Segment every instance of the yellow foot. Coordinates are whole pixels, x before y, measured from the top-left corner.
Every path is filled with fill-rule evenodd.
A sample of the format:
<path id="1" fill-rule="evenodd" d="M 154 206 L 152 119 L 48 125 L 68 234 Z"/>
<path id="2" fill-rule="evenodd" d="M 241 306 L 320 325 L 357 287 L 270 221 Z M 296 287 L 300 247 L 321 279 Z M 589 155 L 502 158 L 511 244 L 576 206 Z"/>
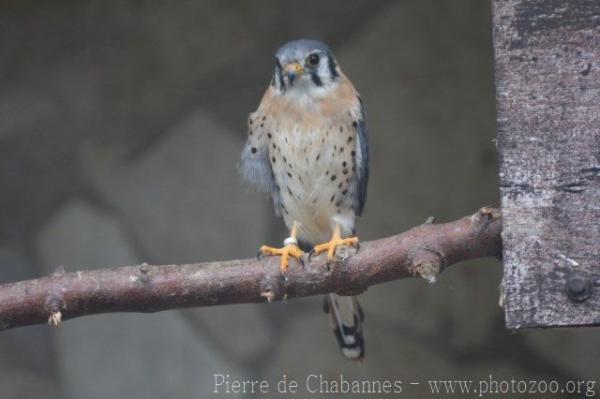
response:
<path id="1" fill-rule="evenodd" d="M 359 241 L 358 237 L 351 237 L 342 239 L 335 233 L 329 242 L 325 243 L 315 246 L 313 250 L 315 254 L 319 254 L 323 252 L 327 251 L 328 262 L 335 260 L 335 253 L 337 246 L 350 246 L 358 248 Z"/>
<path id="2" fill-rule="evenodd" d="M 286 271 L 289 265 L 289 261 L 290 257 L 297 259 L 303 266 L 304 264 L 302 258 L 304 252 L 295 244 L 288 244 L 281 248 L 276 248 L 263 245 L 260 249 L 260 254 L 268 256 L 281 256 L 280 265 L 280 269 L 282 273 Z"/>

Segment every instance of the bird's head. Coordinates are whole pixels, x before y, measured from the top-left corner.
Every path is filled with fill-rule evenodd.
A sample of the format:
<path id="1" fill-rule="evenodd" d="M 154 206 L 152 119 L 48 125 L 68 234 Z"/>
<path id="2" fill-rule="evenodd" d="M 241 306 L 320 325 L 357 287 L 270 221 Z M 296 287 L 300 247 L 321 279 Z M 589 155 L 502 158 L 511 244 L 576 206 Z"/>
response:
<path id="1" fill-rule="evenodd" d="M 319 41 L 303 39 L 289 42 L 280 47 L 275 55 L 275 69 L 272 84 L 279 94 L 286 95 L 308 97 L 321 97 L 337 85 L 340 77 L 341 71 L 329 47 Z"/>

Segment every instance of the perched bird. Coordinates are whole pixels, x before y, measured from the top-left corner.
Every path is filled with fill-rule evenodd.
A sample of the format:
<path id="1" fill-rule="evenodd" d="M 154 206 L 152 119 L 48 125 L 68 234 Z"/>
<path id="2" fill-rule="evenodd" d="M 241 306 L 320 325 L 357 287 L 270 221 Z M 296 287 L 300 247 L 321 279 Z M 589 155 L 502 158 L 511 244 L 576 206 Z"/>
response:
<path id="1" fill-rule="evenodd" d="M 329 262 L 336 259 L 336 248 L 340 246 L 358 246 L 358 238 L 354 236 L 356 217 L 361 215 L 365 202 L 369 170 L 367 135 L 364 104 L 353 85 L 341 70 L 330 48 L 318 40 L 296 40 L 285 44 L 276 51 L 274 74 L 257 110 L 249 116 L 247 142 L 243 150 L 241 168 L 245 178 L 271 194 L 277 215 L 282 215 L 290 232 L 282 248 L 261 246 L 260 253 L 281 256 L 281 271 L 285 274 L 291 257 L 301 261 L 304 252 L 312 247 L 315 253 L 327 252 Z M 364 343 L 362 331 L 362 312 L 355 297 L 345 297 L 331 294 L 326 297 L 325 309 L 330 313 L 333 328 L 344 355 L 351 359 L 361 359 L 364 355 Z"/>

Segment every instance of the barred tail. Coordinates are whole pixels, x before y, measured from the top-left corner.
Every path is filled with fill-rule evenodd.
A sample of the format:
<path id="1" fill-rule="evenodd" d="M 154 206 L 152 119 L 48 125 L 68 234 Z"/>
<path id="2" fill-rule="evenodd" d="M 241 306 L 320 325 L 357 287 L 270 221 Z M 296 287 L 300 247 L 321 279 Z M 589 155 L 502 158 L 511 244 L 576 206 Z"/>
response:
<path id="1" fill-rule="evenodd" d="M 363 312 L 356 297 L 352 296 L 341 296 L 334 294 L 330 294 L 325 297 L 324 309 L 326 313 L 329 313 L 332 327 L 335 335 L 345 357 L 351 360 L 359 360 L 363 358 L 365 352 L 362 325 L 364 318 Z"/>

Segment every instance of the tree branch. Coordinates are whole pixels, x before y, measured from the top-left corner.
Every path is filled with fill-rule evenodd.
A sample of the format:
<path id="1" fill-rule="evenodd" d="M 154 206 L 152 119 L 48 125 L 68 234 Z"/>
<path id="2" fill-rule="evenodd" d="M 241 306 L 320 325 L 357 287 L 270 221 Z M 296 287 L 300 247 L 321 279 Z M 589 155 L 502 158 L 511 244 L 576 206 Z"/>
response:
<path id="1" fill-rule="evenodd" d="M 450 223 L 436 225 L 431 223 L 421 225 L 401 234 L 361 244 L 360 251 L 332 265 L 328 271 L 325 256 L 313 257 L 304 267 L 293 262 L 284 277 L 279 273 L 279 258 L 237 260 L 183 265 L 153 266 L 145 265 L 67 273 L 61 268 L 51 275 L 36 279 L 0 285 L 0 330 L 47 322 L 56 326 L 63 320 L 86 315 L 111 312 L 153 312 L 175 308 L 269 301 L 335 292 L 341 294 L 358 294 L 372 285 L 417 275 L 433 282 L 437 274 L 445 268 L 458 262 L 480 257 L 501 257 L 501 218 L 498 209 L 482 208 L 475 214 Z"/>

